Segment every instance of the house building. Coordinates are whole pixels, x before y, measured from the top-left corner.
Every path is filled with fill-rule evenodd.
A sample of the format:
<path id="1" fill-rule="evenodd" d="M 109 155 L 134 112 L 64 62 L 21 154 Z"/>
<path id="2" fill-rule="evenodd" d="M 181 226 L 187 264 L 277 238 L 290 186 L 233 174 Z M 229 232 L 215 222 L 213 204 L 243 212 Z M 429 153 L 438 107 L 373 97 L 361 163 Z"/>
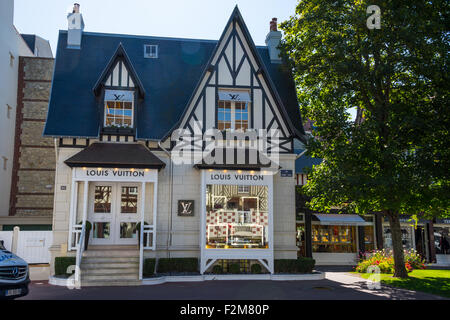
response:
<path id="1" fill-rule="evenodd" d="M 210 272 L 214 264 L 240 260 L 242 268 L 247 268 L 249 263 L 260 263 L 267 272 L 274 272 L 274 259 L 296 258 L 295 227 L 295 159 L 294 144 L 305 139 L 293 80 L 289 69 L 280 58 L 277 47 L 281 38 L 275 19 L 271 23 L 265 46 L 256 46 L 237 7 L 233 11 L 219 41 L 110 34 L 86 32 L 78 4 L 68 16 L 69 27 L 67 31 L 60 31 L 48 115 L 43 136 L 54 138 L 56 154 L 55 196 L 53 218 L 52 267 L 54 258 L 60 256 L 76 256 L 84 281 L 110 281 L 111 277 L 98 264 L 94 271 L 88 267 L 95 257 L 108 257 L 110 262 L 123 256 L 132 257 L 135 265 L 118 273 L 130 281 L 142 279 L 142 262 L 144 257 L 197 257 L 200 261 L 200 273 Z M 87 250 L 81 244 L 87 234 L 89 238 Z"/>
<path id="2" fill-rule="evenodd" d="M 0 230 L 11 230 L 15 226 L 19 226 L 23 229 L 51 229 L 51 220 L 53 201 L 54 165 L 47 171 L 40 170 L 39 163 L 47 156 L 54 160 L 54 151 L 48 147 L 48 143 L 53 144 L 52 139 L 44 139 L 41 134 L 47 111 L 53 64 L 52 54 L 49 42 L 35 35 L 20 35 L 13 24 L 14 0 L 5 0 L 0 3 L 0 55 L 0 107 L 1 111 L 0 122 L 0 157 L 1 162 L 0 173 Z M 46 205 L 40 205 L 42 196 L 49 198 Z M 50 175 L 50 179 L 46 179 L 45 175 Z M 47 210 L 40 210 L 45 206 Z"/>

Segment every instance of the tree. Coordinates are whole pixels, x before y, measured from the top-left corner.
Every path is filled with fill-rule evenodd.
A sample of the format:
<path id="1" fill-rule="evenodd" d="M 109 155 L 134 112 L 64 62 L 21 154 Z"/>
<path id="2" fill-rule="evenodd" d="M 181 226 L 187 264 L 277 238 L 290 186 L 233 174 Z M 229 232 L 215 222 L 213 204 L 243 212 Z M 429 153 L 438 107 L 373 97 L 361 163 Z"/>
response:
<path id="1" fill-rule="evenodd" d="M 307 144 L 308 154 L 325 160 L 321 165 L 315 167 L 304 190 L 312 199 L 309 204 L 313 209 L 325 211 L 334 206 L 339 206 L 356 213 L 380 212 L 389 219 L 392 236 L 396 277 L 406 277 L 399 217 L 403 214 L 429 216 L 449 214 L 450 172 L 449 135 L 450 122 L 449 101 L 449 3 L 444 0 L 390 1 L 310 0 L 299 2 L 294 16 L 280 25 L 286 36 L 281 47 L 283 55 L 290 61 L 298 89 L 299 104 L 303 116 L 314 121 L 313 137 Z M 377 4 L 381 10 L 381 29 L 369 29 L 366 22 L 370 15 L 365 12 L 371 4 Z M 357 108 L 357 120 L 351 121 L 350 108 Z"/>

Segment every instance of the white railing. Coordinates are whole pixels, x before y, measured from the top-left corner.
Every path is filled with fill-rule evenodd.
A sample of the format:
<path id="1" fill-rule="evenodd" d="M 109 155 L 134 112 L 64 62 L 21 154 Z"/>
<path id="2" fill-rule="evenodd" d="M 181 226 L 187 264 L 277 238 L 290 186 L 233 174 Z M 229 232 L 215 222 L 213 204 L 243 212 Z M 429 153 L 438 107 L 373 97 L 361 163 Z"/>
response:
<path id="1" fill-rule="evenodd" d="M 77 250 L 77 245 L 78 247 L 79 240 L 81 233 L 82 228 L 82 224 L 77 224 L 72 226 L 71 235 L 69 243 L 69 251 L 73 250 Z"/>
<path id="2" fill-rule="evenodd" d="M 80 269 L 84 248 L 84 242 L 86 225 L 85 221 L 82 225 L 80 232 L 78 235 L 78 240 L 76 248 L 76 259 L 75 278 L 75 282 L 80 285 L 81 275 L 81 269 Z"/>
<path id="3" fill-rule="evenodd" d="M 140 257 L 139 274 L 139 278 L 143 280 L 143 268 L 144 254 L 144 250 L 155 250 L 155 246 L 156 246 L 154 239 L 154 226 L 152 225 L 145 225 L 145 223 L 142 223 L 139 231 L 140 233 Z"/>

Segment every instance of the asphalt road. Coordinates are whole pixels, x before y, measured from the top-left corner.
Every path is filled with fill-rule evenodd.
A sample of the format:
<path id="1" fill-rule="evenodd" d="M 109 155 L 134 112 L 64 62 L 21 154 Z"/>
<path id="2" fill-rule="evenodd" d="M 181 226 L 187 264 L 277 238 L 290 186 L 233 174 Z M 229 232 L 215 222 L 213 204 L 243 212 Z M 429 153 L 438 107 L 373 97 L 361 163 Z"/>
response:
<path id="1" fill-rule="evenodd" d="M 378 290 L 369 290 L 364 280 L 341 272 L 335 272 L 327 274 L 327 279 L 322 280 L 302 281 L 216 281 L 168 283 L 157 285 L 118 287 L 83 287 L 79 290 L 50 285 L 46 282 L 35 281 L 30 284 L 30 293 L 26 296 L 19 299 L 23 300 L 91 300 L 95 299 L 106 300 L 418 300 L 440 300 L 444 298 L 428 294 L 383 286 Z"/>

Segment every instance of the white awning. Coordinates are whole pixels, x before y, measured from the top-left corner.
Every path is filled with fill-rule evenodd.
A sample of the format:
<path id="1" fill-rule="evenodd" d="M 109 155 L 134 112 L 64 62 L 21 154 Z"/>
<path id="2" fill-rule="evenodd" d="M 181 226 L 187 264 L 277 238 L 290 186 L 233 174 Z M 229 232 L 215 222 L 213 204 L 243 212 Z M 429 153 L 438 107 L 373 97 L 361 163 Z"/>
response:
<path id="1" fill-rule="evenodd" d="M 367 223 L 363 218 L 358 215 L 352 214 L 314 214 L 315 217 L 319 220 L 321 225 L 352 225 L 356 226 L 361 225 L 366 225 Z"/>
<path id="2" fill-rule="evenodd" d="M 236 101 L 251 102 L 250 96 L 248 92 L 227 91 L 219 91 L 219 100 L 226 101 Z"/>

